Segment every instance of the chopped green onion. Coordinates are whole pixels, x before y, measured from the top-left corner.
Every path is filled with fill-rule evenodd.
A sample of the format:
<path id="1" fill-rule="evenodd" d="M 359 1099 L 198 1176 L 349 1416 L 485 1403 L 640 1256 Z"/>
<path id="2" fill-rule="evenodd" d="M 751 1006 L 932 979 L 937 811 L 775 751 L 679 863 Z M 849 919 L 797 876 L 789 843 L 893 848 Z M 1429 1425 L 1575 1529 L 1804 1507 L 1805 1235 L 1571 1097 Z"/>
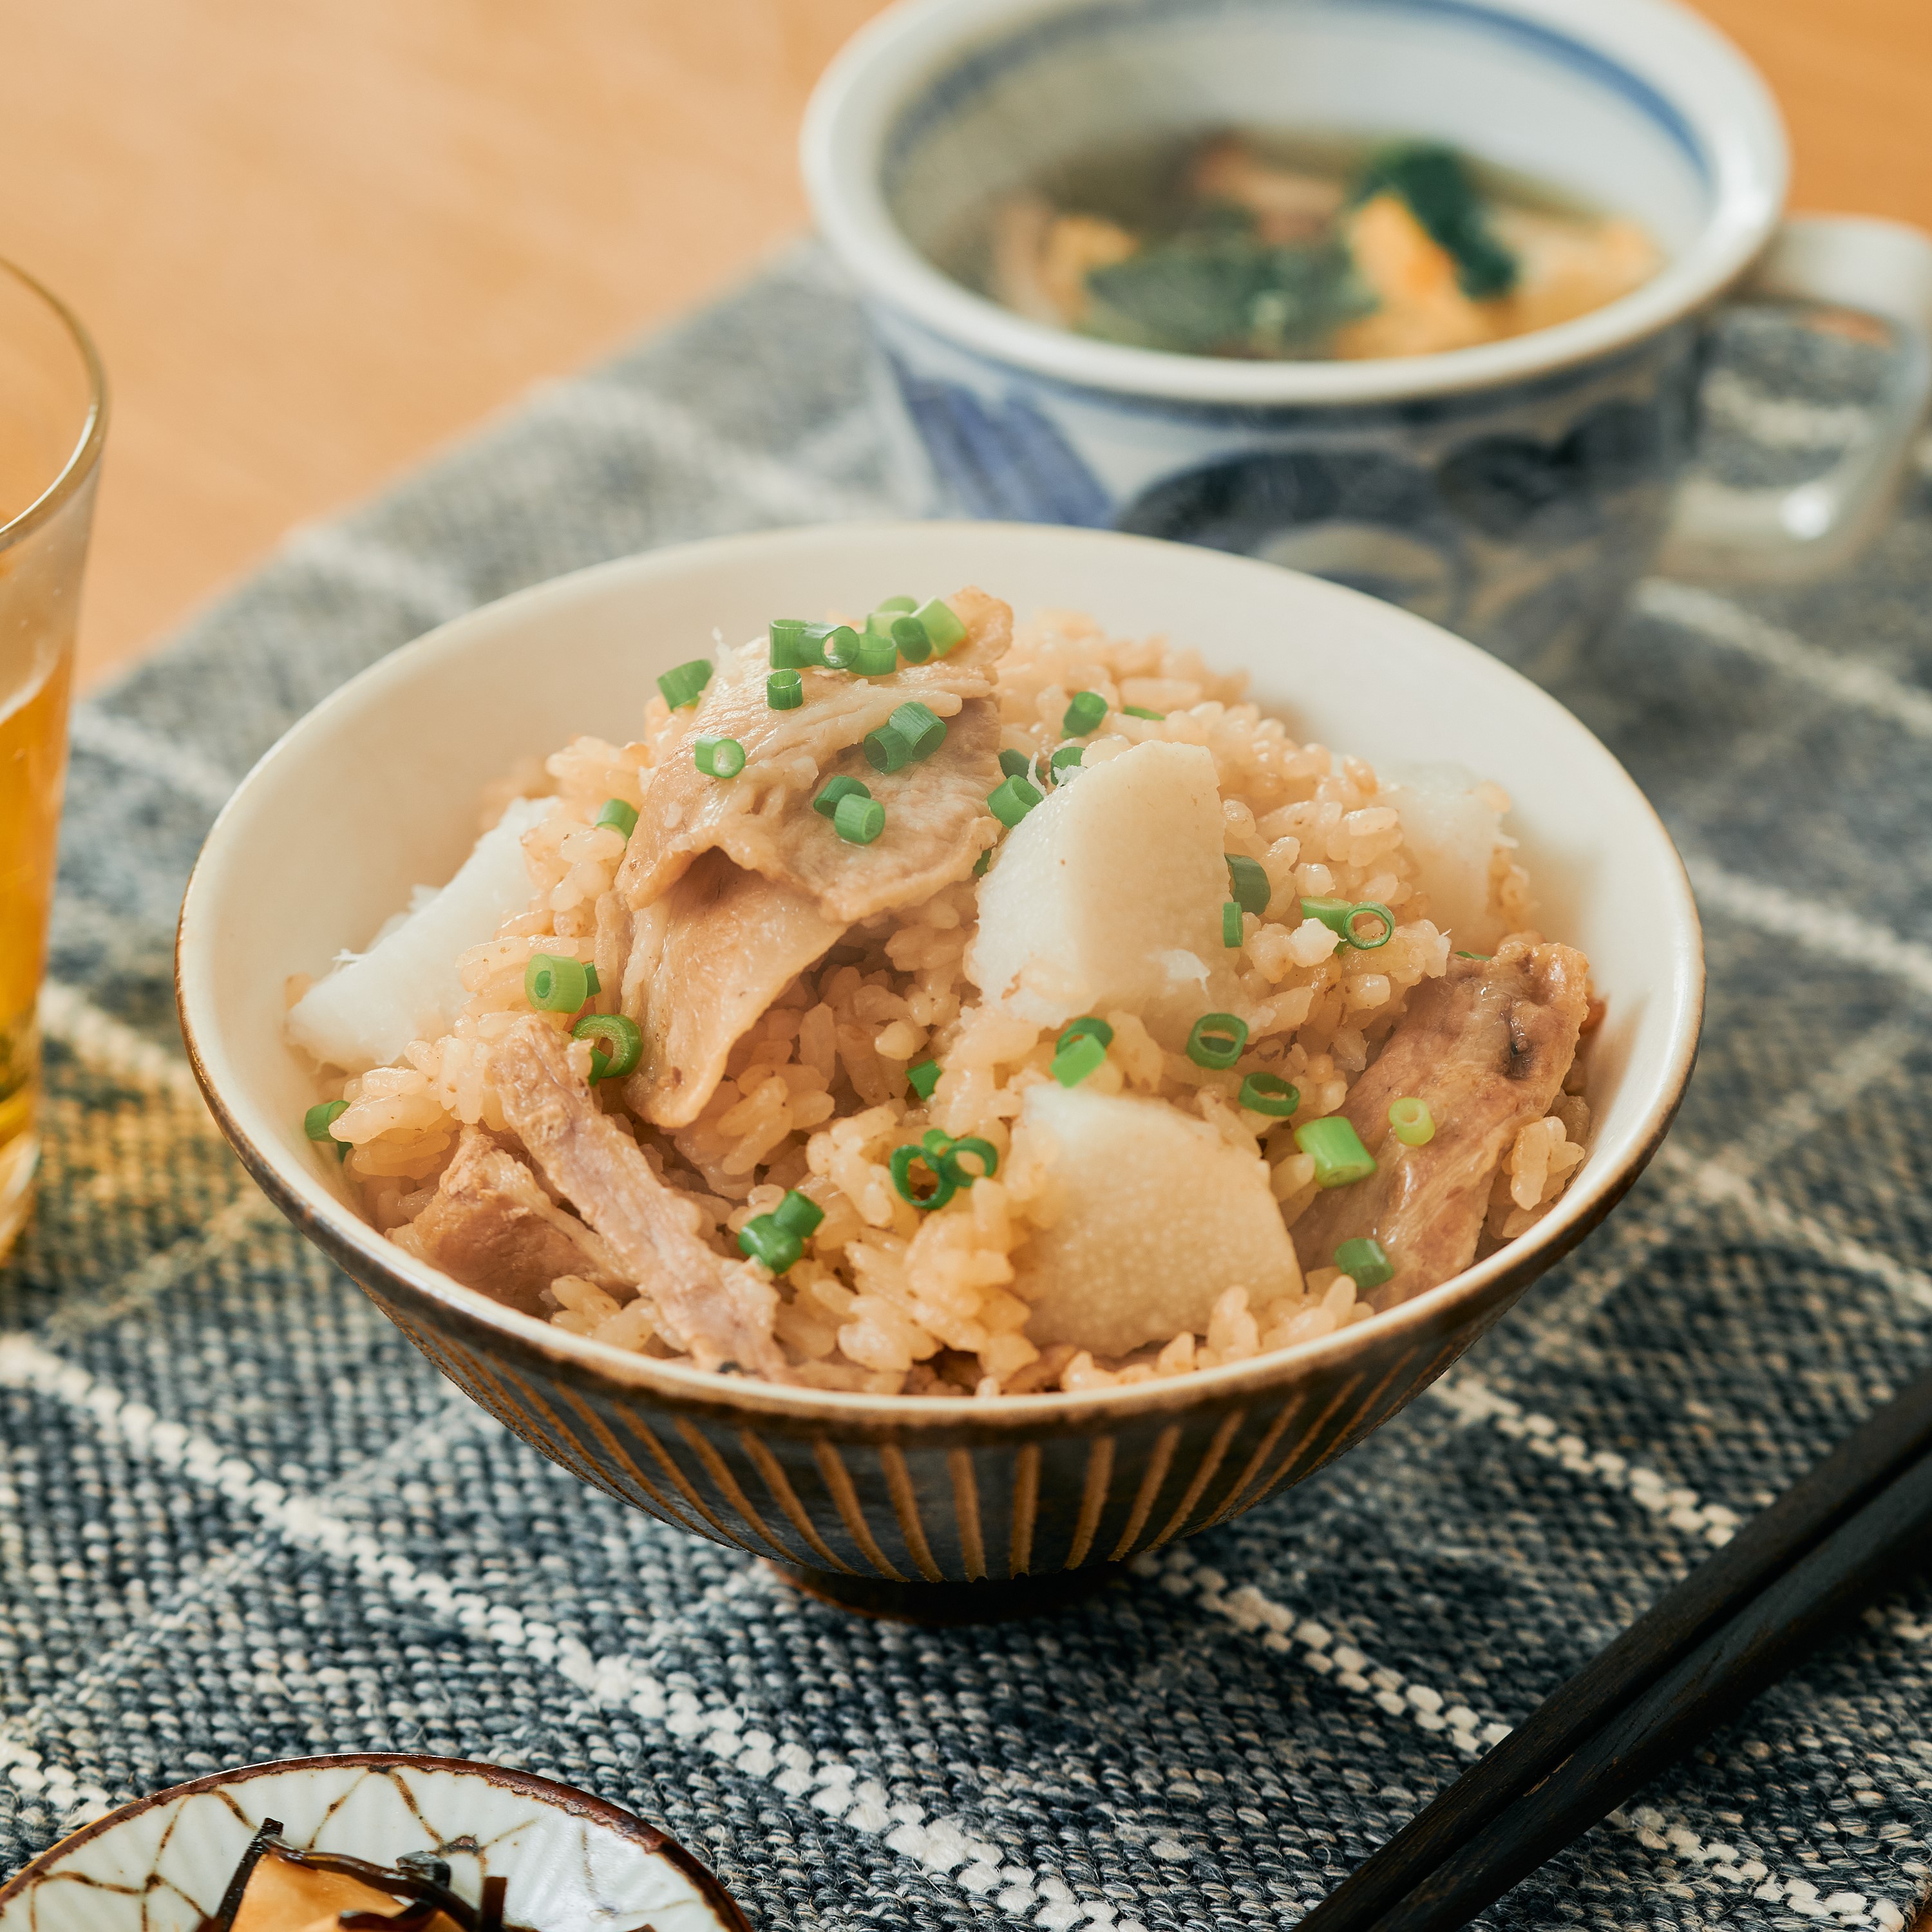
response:
<path id="1" fill-rule="evenodd" d="M 617 830 L 627 841 L 636 826 L 639 814 L 637 808 L 621 799 L 613 797 L 604 801 L 593 823 L 598 827 L 608 826 Z"/>
<path id="2" fill-rule="evenodd" d="M 590 996 L 596 996 L 601 990 L 601 983 L 597 969 L 594 963 L 585 962 L 584 969 L 586 978 L 586 991 Z"/>
<path id="3" fill-rule="evenodd" d="M 339 1161 L 345 1161 L 351 1149 L 350 1142 L 335 1139 L 329 1131 L 331 1124 L 349 1108 L 347 1101 L 339 1099 L 314 1106 L 305 1112 L 303 1126 L 306 1136 L 312 1142 L 326 1142 L 334 1148 Z"/>
<path id="4" fill-rule="evenodd" d="M 1056 1052 L 1064 1052 L 1072 1042 L 1085 1036 L 1097 1039 L 1103 1047 L 1110 1046 L 1114 1038 L 1114 1030 L 1107 1022 L 1096 1016 L 1086 1016 L 1072 1021 L 1062 1030 L 1056 1042 Z"/>
<path id="5" fill-rule="evenodd" d="M 824 667 L 826 662 L 825 650 L 826 640 L 838 626 L 795 619 L 774 620 L 770 627 L 770 664 L 774 670 L 796 670 Z"/>
<path id="6" fill-rule="evenodd" d="M 1334 1251 L 1334 1264 L 1353 1280 L 1358 1291 L 1373 1288 L 1392 1279 L 1396 1270 L 1382 1244 L 1372 1238 L 1358 1238 L 1342 1242 Z"/>
<path id="7" fill-rule="evenodd" d="M 829 668 L 850 670 L 857 668 L 862 646 L 861 633 L 848 626 L 832 626 L 825 636 L 823 646 L 824 662 Z"/>
<path id="8" fill-rule="evenodd" d="M 1270 1118 L 1283 1119 L 1291 1117 L 1300 1107 L 1299 1089 L 1279 1076 L 1259 1072 L 1245 1076 L 1238 1096 L 1240 1106 Z"/>
<path id="9" fill-rule="evenodd" d="M 1317 1186 L 1324 1189 L 1346 1185 L 1365 1178 L 1376 1172 L 1376 1160 L 1366 1150 L 1352 1123 L 1343 1115 L 1331 1115 L 1304 1124 L 1294 1130 L 1294 1137 L 1299 1150 L 1314 1160 Z"/>
<path id="10" fill-rule="evenodd" d="M 657 677 L 656 680 L 668 707 L 674 710 L 695 704 L 712 676 L 712 665 L 710 659 L 700 658 L 686 662 Z"/>
<path id="11" fill-rule="evenodd" d="M 1418 1097 L 1403 1096 L 1391 1102 L 1388 1111 L 1388 1120 L 1397 1138 L 1406 1146 L 1418 1148 L 1429 1144 L 1437 1130 L 1427 1103 Z"/>
<path id="12" fill-rule="evenodd" d="M 1084 748 L 1078 745 L 1063 745 L 1052 752 L 1048 761 L 1049 770 L 1056 776 L 1066 770 L 1082 767 Z"/>
<path id="13" fill-rule="evenodd" d="M 928 1059 L 908 1066 L 906 1076 L 909 1085 L 922 1102 L 931 1100 L 941 1075 L 941 1070 L 936 1060 Z"/>
<path id="14" fill-rule="evenodd" d="M 980 1178 L 992 1178 L 998 1170 L 999 1158 L 997 1149 L 988 1142 L 977 1136 L 966 1136 L 953 1142 L 946 1152 L 940 1156 L 942 1174 L 956 1187 L 969 1187 Z M 961 1165 L 962 1155 L 970 1155 L 980 1161 L 982 1166 L 977 1173 Z"/>
<path id="15" fill-rule="evenodd" d="M 1016 748 L 1002 749 L 998 757 L 1002 772 L 1007 776 L 1026 779 L 1030 777 L 1031 760 L 1027 754 Z"/>
<path id="16" fill-rule="evenodd" d="M 576 1013 L 584 1004 L 590 992 L 589 975 L 584 964 L 572 956 L 535 953 L 527 963 L 524 981 L 526 995 L 533 1010 L 566 1013 Z"/>
<path id="17" fill-rule="evenodd" d="M 964 624 L 946 603 L 935 598 L 920 606 L 914 614 L 922 627 L 936 656 L 943 657 L 964 638 L 967 632 Z"/>
<path id="18" fill-rule="evenodd" d="M 1480 962 L 1486 962 L 1493 956 L 1486 956 L 1469 951 L 1458 951 L 1453 956 L 1457 958 Z"/>
<path id="19" fill-rule="evenodd" d="M 932 646 L 924 628 L 916 616 L 907 615 L 890 620 L 889 634 L 898 656 L 910 664 L 923 664 L 932 655 Z"/>
<path id="20" fill-rule="evenodd" d="M 736 776 L 745 768 L 746 754 L 740 742 L 730 736 L 700 736 L 694 741 L 694 761 L 700 772 L 713 778 L 728 779 Z"/>
<path id="21" fill-rule="evenodd" d="M 834 819 L 838 804 L 848 796 L 862 799 L 872 796 L 868 788 L 862 781 L 847 775 L 838 775 L 830 778 L 813 801 L 813 809 L 827 819 Z"/>
<path id="22" fill-rule="evenodd" d="M 1243 855 L 1226 855 L 1226 862 L 1230 878 L 1232 896 L 1243 910 L 1261 917 L 1266 914 L 1273 890 L 1264 869 L 1258 861 Z"/>
<path id="23" fill-rule="evenodd" d="M 896 670 L 898 662 L 897 647 L 891 638 L 868 631 L 860 634 L 856 652 L 850 668 L 859 675 L 867 678 L 887 676 Z"/>
<path id="24" fill-rule="evenodd" d="M 917 608 L 917 600 L 910 596 L 896 595 L 882 598 L 874 608 L 875 612 L 880 614 L 912 614 Z"/>
<path id="25" fill-rule="evenodd" d="M 1090 735 L 1105 721 L 1108 709 L 1106 699 L 1098 692 L 1083 690 L 1073 694 L 1064 714 L 1061 728 L 1064 736 L 1078 737 Z"/>
<path id="26" fill-rule="evenodd" d="M 1238 948 L 1242 944 L 1244 935 L 1242 908 L 1237 902 L 1231 900 L 1224 903 L 1222 912 L 1222 936 L 1224 946 L 1229 949 Z"/>
<path id="27" fill-rule="evenodd" d="M 771 1211 L 770 1217 L 778 1226 L 802 1240 L 810 1238 L 825 1218 L 824 1210 L 808 1196 L 795 1190 L 788 1191 L 778 1206 Z"/>
<path id="28" fill-rule="evenodd" d="M 1010 774 L 988 797 L 988 806 L 994 817 L 1010 830 L 1042 801 L 1042 794 L 1024 777 Z"/>
<path id="29" fill-rule="evenodd" d="M 804 703 L 802 673 L 797 668 L 775 670 L 768 675 L 766 685 L 767 707 L 776 710 L 788 710 L 801 708 Z"/>
<path id="30" fill-rule="evenodd" d="M 976 879 L 984 877 L 989 868 L 993 855 L 993 848 L 988 848 L 982 850 L 975 863 L 970 876 Z"/>
<path id="31" fill-rule="evenodd" d="M 1318 920 L 1346 940 L 1348 937 L 1346 922 L 1354 908 L 1350 902 L 1335 898 L 1304 898 L 1299 902 L 1303 919 Z"/>
<path id="32" fill-rule="evenodd" d="M 604 1043 L 608 1051 L 596 1056 L 604 1063 L 594 1074 L 596 1079 L 627 1076 L 636 1069 L 641 1055 L 642 1040 L 640 1030 L 634 1022 L 622 1013 L 607 1016 L 589 1015 L 577 1022 L 572 1030 L 574 1038 L 592 1040 Z"/>
<path id="33" fill-rule="evenodd" d="M 1143 707 L 1132 706 L 1122 706 L 1122 715 L 1150 722 L 1165 722 L 1167 714 Z"/>
<path id="34" fill-rule="evenodd" d="M 1191 1061 L 1204 1068 L 1219 1070 L 1232 1066 L 1246 1045 L 1249 1030 L 1245 1022 L 1235 1016 L 1224 1012 L 1213 1012 L 1202 1016 L 1192 1028 L 1184 1049 Z"/>
<path id="35" fill-rule="evenodd" d="M 898 706 L 891 714 L 888 724 L 908 741 L 912 758 L 922 760 L 934 754 L 946 740 L 946 724 L 923 704 L 915 700 Z"/>
<path id="36" fill-rule="evenodd" d="M 1342 926 L 1343 936 L 1356 948 L 1364 950 L 1377 950 L 1389 943 L 1396 926 L 1390 909 L 1378 902 L 1360 902 L 1351 909 Z M 1364 940 L 1356 930 L 1355 921 L 1367 915 L 1381 922 L 1380 936 Z"/>
<path id="37" fill-rule="evenodd" d="M 1064 1088 L 1076 1087 L 1106 1062 L 1107 1046 L 1092 1034 L 1083 1034 L 1055 1054 L 1049 1068 L 1054 1078 Z"/>
<path id="38" fill-rule="evenodd" d="M 868 845 L 880 836 L 886 823 L 885 806 L 868 796 L 862 798 L 850 794 L 839 799 L 833 815 L 833 825 L 838 836 L 849 843 Z"/>
<path id="39" fill-rule="evenodd" d="M 916 1208 L 927 1212 L 944 1206 L 952 1198 L 959 1184 L 944 1171 L 944 1156 L 931 1156 L 918 1144 L 909 1144 L 896 1149 L 890 1158 L 889 1168 L 893 1186 L 902 1198 Z M 930 1192 L 922 1195 L 914 1190 L 910 1172 L 915 1161 L 926 1166 L 934 1177 L 934 1186 Z"/>
<path id="40" fill-rule="evenodd" d="M 906 738 L 890 722 L 868 734 L 862 742 L 866 759 L 878 772 L 886 774 L 898 771 L 912 760 L 913 751 Z"/>
<path id="41" fill-rule="evenodd" d="M 803 1256 L 803 1242 L 798 1235 L 780 1224 L 772 1215 L 754 1216 L 738 1234 L 738 1244 L 742 1253 L 765 1264 L 775 1276 L 784 1274 Z"/>
<path id="42" fill-rule="evenodd" d="M 928 1155 L 938 1158 L 948 1153 L 954 1144 L 952 1138 L 938 1128 L 928 1128 L 922 1135 L 920 1144 Z"/>

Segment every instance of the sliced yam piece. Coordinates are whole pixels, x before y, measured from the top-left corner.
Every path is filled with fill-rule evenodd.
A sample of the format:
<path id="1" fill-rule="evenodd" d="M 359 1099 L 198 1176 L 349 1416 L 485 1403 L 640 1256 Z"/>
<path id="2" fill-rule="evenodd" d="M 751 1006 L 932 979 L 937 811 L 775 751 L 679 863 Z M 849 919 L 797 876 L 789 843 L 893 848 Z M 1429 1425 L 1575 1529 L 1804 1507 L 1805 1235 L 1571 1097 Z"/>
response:
<path id="1" fill-rule="evenodd" d="M 1482 785 L 1466 767 L 1447 763 L 1414 767 L 1383 790 L 1379 802 L 1392 806 L 1400 815 L 1402 840 L 1417 862 L 1419 884 L 1429 898 L 1430 920 L 1457 950 L 1488 952 L 1503 934 L 1502 914 L 1494 902 L 1492 865 L 1503 832 L 1493 788 Z"/>
<path id="2" fill-rule="evenodd" d="M 1641 226 L 1625 218 L 1582 219 L 1534 210 L 1505 208 L 1497 210 L 1493 220 L 1498 238 L 1518 256 L 1520 274 L 1514 290 L 1490 303 L 1506 332 L 1512 334 L 1550 326 L 1592 311 L 1640 286 L 1658 272 L 1664 260 L 1654 242 Z"/>
<path id="3" fill-rule="evenodd" d="M 1573 949 L 1521 936 L 1508 939 L 1488 962 L 1451 958 L 1447 975 L 1413 992 L 1407 1012 L 1373 1063 L 1356 1081 L 1342 1110 L 1378 1163 L 1375 1175 L 1319 1193 L 1294 1224 L 1295 1243 L 1308 1266 L 1328 1266 L 1342 1240 L 1368 1236 L 1381 1242 L 1396 1272 L 1365 1298 L 1386 1309 L 1457 1274 L 1474 1259 L 1496 1168 L 1521 1128 L 1550 1113 L 1573 1062 L 1590 1002 L 1588 962 Z M 1387 1114 L 1391 1101 L 1412 1096 L 1426 1102 L 1436 1128 L 1433 1138 L 1421 1148 L 1407 1147 L 1390 1132 Z"/>
<path id="4" fill-rule="evenodd" d="M 1050 1174 L 1055 1219 L 1030 1238 L 1016 1274 L 1016 1291 L 1034 1304 L 1026 1333 L 1037 1346 L 1069 1343 L 1115 1357 L 1184 1331 L 1204 1332 L 1214 1301 L 1231 1286 L 1246 1286 L 1256 1303 L 1300 1290 L 1300 1270 L 1262 1160 L 1230 1145 L 1216 1130 L 1163 1100 L 1103 1094 L 1046 1083 L 1027 1090 L 1020 1130 Z"/>
<path id="5" fill-rule="evenodd" d="M 1339 178 L 1304 173 L 1268 160 L 1238 136 L 1227 136 L 1209 142 L 1198 151 L 1189 170 L 1189 186 L 1196 196 L 1240 206 L 1252 216 L 1259 238 L 1274 246 L 1316 238 L 1340 212 L 1347 190 Z"/>
<path id="6" fill-rule="evenodd" d="M 608 1288 L 622 1285 L 627 1278 L 606 1244 L 589 1226 L 550 1199 L 530 1170 L 487 1131 L 472 1125 L 464 1129 L 457 1150 L 430 1202 L 414 1221 L 393 1231 L 392 1240 L 465 1285 L 525 1314 L 543 1316 L 542 1294 L 560 1276 L 575 1275 Z"/>
<path id="7" fill-rule="evenodd" d="M 734 652 L 712 680 L 682 729 L 644 776 L 642 808 L 616 882 L 634 908 L 649 905 L 703 850 L 722 848 L 741 867 L 782 880 L 788 877 L 784 834 L 793 816 L 806 812 L 824 774 L 903 704 L 916 700 L 944 720 L 956 718 L 967 700 L 991 697 L 995 666 L 1012 637 L 1010 607 L 970 588 L 946 598 L 968 634 L 947 654 L 876 679 L 816 668 L 802 672 L 805 703 L 796 710 L 772 710 L 766 699 L 769 647 L 763 640 Z M 735 778 L 718 781 L 697 770 L 692 746 L 699 735 L 734 737 L 743 748 L 746 764 Z"/>
<path id="8" fill-rule="evenodd" d="M 506 920 L 526 909 L 534 889 L 521 848 L 522 836 L 554 808 L 551 799 L 513 800 L 494 828 L 483 835 L 454 876 L 438 891 L 419 888 L 408 914 L 392 922 L 366 952 L 345 960 L 309 989 L 286 1016 L 286 1037 L 321 1063 L 357 1073 L 396 1062 L 413 1040 L 434 1040 L 447 1032 L 467 998 L 455 962 L 463 952 L 492 938 Z"/>
<path id="9" fill-rule="evenodd" d="M 699 1238 L 698 1210 L 665 1186 L 632 1138 L 602 1112 L 585 1082 L 572 1066 L 568 1041 L 543 1018 L 532 1014 L 514 1023 L 493 1055 L 492 1070 L 507 1120 L 550 1187 L 568 1200 L 608 1244 L 624 1275 L 650 1298 L 658 1329 L 707 1370 L 728 1361 L 773 1382 L 792 1379 L 772 1333 L 778 1299 L 771 1282 L 747 1265 L 719 1256 Z"/>
<path id="10" fill-rule="evenodd" d="M 633 915 L 633 946 L 622 976 L 624 1009 L 639 1024 L 644 1042 L 641 1060 L 625 1086 L 627 1103 L 658 1126 L 674 1129 L 695 1120 L 717 1088 L 731 1048 L 790 982 L 837 942 L 845 927 L 823 917 L 813 898 L 738 867 L 720 850 L 704 854 L 653 904 Z M 814 814 L 814 822 L 826 838 L 836 841 L 829 826 Z"/>
<path id="11" fill-rule="evenodd" d="M 980 925 L 965 960 L 967 974 L 986 997 L 1037 1026 L 1058 1026 L 1076 1016 L 1103 1008 L 1126 1007 L 1170 1041 L 1210 1006 L 1206 985 L 1222 954 L 1221 910 L 1229 894 L 1216 766 L 1206 748 L 1151 740 L 1125 752 L 1058 787 L 1011 831 L 979 890 Z"/>

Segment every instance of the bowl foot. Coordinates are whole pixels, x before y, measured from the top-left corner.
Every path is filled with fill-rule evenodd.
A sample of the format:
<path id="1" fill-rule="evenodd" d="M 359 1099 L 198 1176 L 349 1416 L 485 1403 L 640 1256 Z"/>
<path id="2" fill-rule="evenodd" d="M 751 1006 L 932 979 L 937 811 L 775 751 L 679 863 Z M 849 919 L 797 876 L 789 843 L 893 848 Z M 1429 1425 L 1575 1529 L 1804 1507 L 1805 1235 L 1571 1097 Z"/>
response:
<path id="1" fill-rule="evenodd" d="M 995 1623 L 1052 1614 L 1088 1599 L 1126 1573 L 1124 1564 L 1098 1564 L 1070 1571 L 972 1582 L 902 1582 L 768 1562 L 768 1567 L 783 1580 L 806 1594 L 856 1615 L 928 1627 Z"/>

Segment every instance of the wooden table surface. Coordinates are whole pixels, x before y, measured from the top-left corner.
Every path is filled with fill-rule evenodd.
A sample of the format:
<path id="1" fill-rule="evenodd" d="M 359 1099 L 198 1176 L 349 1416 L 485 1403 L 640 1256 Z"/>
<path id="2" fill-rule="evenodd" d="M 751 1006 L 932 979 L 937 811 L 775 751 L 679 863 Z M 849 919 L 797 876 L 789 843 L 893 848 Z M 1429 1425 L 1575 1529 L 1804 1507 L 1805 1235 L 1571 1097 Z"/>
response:
<path id="1" fill-rule="evenodd" d="M 0 71 L 0 249 L 62 291 L 94 328 L 111 373 L 116 406 L 82 632 L 83 683 L 130 660 L 290 530 L 362 495 L 540 378 L 575 368 L 742 272 L 805 220 L 794 160 L 798 118 L 815 76 L 876 0 L 0 0 L 13 22 Z M 1922 131 L 1932 88 L 1932 6 L 1925 0 L 1708 0 L 1704 10 L 1758 62 L 1784 102 L 1796 147 L 1796 206 L 1886 213 L 1932 226 L 1932 173 Z"/>

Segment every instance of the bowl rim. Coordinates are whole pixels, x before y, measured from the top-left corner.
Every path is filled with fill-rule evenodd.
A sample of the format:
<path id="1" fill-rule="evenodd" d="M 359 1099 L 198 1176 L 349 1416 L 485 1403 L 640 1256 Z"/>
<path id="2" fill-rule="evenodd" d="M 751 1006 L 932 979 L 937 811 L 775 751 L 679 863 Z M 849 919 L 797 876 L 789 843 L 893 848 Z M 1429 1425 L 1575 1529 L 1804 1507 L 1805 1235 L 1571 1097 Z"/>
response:
<path id="1" fill-rule="evenodd" d="M 1459 394 L 1532 379 L 1624 350 L 1704 306 L 1742 275 L 1768 241 L 1784 211 L 1790 176 L 1789 143 L 1776 100 L 1755 68 L 1726 36 L 1677 0 L 1620 0 L 1613 10 L 1588 0 L 1466 0 L 1457 10 L 1499 14 L 1580 44 L 1582 50 L 1636 73 L 1656 91 L 1702 108 L 1693 116 L 1711 184 L 1711 206 L 1697 238 L 1639 289 L 1583 316 L 1502 341 L 1433 354 L 1341 362 L 1247 361 L 1179 354 L 1105 343 L 1028 320 L 970 290 L 934 266 L 898 227 L 880 185 L 879 158 L 901 112 L 919 88 L 953 58 L 1052 16 L 1104 10 L 1118 0 L 901 0 L 857 32 L 830 63 L 809 100 L 799 140 L 802 173 L 818 226 L 867 297 L 908 317 L 943 341 L 1048 381 L 1149 402 L 1252 407 L 1360 405 Z"/>
<path id="2" fill-rule="evenodd" d="M 360 1752 L 258 1761 L 201 1776 L 132 1799 L 58 1840 L 34 1857 L 0 1888 L 0 1908 L 8 1905 L 51 1874 L 55 1864 L 80 1846 L 173 1800 L 216 1792 L 267 1775 L 345 1769 L 414 1769 L 478 1777 L 610 1828 L 650 1853 L 662 1853 L 688 1878 L 732 1932 L 752 1932 L 743 1910 L 712 1873 L 677 1840 L 622 1806 L 573 1786 L 529 1772 L 482 1761 L 410 1753 Z"/>
<path id="3" fill-rule="evenodd" d="M 1676 1117 L 1694 1064 L 1703 1016 L 1706 974 L 1702 930 L 1688 874 L 1657 812 L 1613 754 L 1558 700 L 1508 664 L 1425 619 L 1358 592 L 1256 560 L 1106 530 L 964 520 L 949 525 L 910 520 L 800 526 L 701 539 L 592 566 L 531 585 L 438 626 L 364 668 L 296 722 L 255 764 L 218 814 L 190 875 L 177 927 L 174 964 L 177 1010 L 190 1069 L 219 1127 L 249 1172 L 290 1220 L 361 1282 L 373 1277 L 398 1296 L 548 1358 L 556 1368 L 688 1409 L 805 1425 L 839 1424 L 900 1435 L 952 1429 L 992 1437 L 1059 1425 L 1146 1419 L 1250 1396 L 1315 1373 L 1375 1343 L 1412 1340 L 1465 1310 L 1498 1304 L 1545 1270 L 1600 1222 L 1646 1166 Z M 674 574 L 700 556 L 726 570 L 746 553 L 810 550 L 824 541 L 883 542 L 939 527 L 1019 536 L 1075 547 L 1147 549 L 1216 559 L 1217 568 L 1295 578 L 1322 596 L 1369 608 L 1379 622 L 1426 632 L 1434 647 L 1484 675 L 1500 677 L 1591 740 L 1640 807 L 1667 858 L 1674 902 L 1666 915 L 1683 942 L 1658 988 L 1675 1016 L 1658 1083 L 1642 1113 L 1640 1135 L 1620 1164 L 1586 1160 L 1576 1180 L 1536 1226 L 1449 1280 L 1350 1328 L 1239 1361 L 1122 1388 L 999 1396 L 885 1396 L 724 1377 L 597 1342 L 518 1312 L 407 1254 L 276 1148 L 260 1144 L 222 1090 L 212 1064 L 218 1026 L 203 1028 L 195 975 L 214 938 L 201 914 L 213 876 L 263 774 L 292 746 L 388 683 L 412 676 L 426 657 L 459 656 L 472 625 L 570 599 L 604 580 Z M 207 1000 L 206 1018 L 218 1022 L 217 1003 Z"/>

